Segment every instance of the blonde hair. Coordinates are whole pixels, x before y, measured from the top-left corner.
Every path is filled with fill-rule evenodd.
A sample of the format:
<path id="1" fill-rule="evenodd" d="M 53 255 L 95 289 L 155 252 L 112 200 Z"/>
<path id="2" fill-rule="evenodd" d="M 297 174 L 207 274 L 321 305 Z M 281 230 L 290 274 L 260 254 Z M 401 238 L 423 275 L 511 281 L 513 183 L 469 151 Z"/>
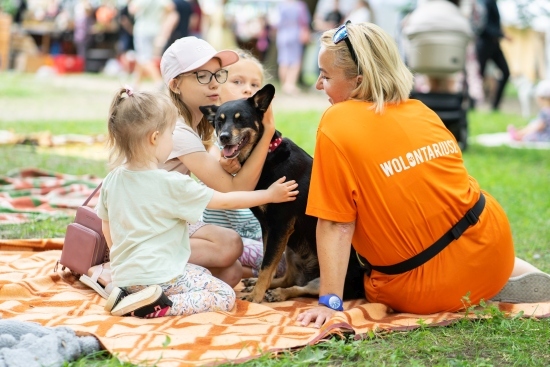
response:
<path id="1" fill-rule="evenodd" d="M 262 84 L 264 83 L 266 79 L 269 79 L 269 75 L 266 72 L 264 67 L 260 61 L 248 50 L 240 49 L 235 49 L 234 51 L 238 54 L 239 58 L 239 62 L 241 60 L 247 60 L 251 61 L 259 68 L 262 78 Z M 235 64 L 233 64 L 228 66 L 229 69 L 230 67 Z"/>
<path id="2" fill-rule="evenodd" d="M 371 23 L 350 24 L 350 23 L 346 26 L 349 38 L 357 57 L 357 65 L 353 60 L 345 41 L 334 44 L 332 39 L 336 29 L 328 30 L 322 34 L 320 41 L 327 51 L 333 52 L 335 56 L 334 66 L 344 71 L 345 77 L 350 79 L 362 75 L 362 82 L 351 92 L 351 98 L 373 102 L 375 111 L 381 114 L 385 103 L 399 103 L 407 100 L 413 85 L 413 75 L 405 65 L 401 58 L 394 40 L 378 26 Z"/>
<path id="3" fill-rule="evenodd" d="M 147 154 L 145 143 L 149 134 L 158 131 L 162 133 L 174 123 L 178 116 L 178 112 L 170 100 L 163 92 L 134 92 L 122 87 L 115 95 L 111 104 L 109 112 L 108 126 L 109 166 L 113 168 L 127 162 L 131 162 L 140 165 L 144 165 L 151 159 Z"/>

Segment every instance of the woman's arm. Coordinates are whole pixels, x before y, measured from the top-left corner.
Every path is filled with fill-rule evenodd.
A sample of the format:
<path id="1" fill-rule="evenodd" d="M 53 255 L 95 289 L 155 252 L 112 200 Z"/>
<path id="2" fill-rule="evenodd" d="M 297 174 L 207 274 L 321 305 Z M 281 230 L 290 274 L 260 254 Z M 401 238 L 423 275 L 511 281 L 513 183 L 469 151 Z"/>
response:
<path id="1" fill-rule="evenodd" d="M 269 203 L 276 203 L 294 201 L 298 192 L 295 188 L 299 185 L 293 180 L 285 182 L 286 177 L 282 177 L 271 185 L 267 190 L 245 191 L 240 191 L 224 193 L 220 192 L 215 192 L 212 198 L 206 208 L 213 209 L 219 209 L 223 210 L 232 209 L 243 209 L 263 205 Z"/>
<path id="2" fill-rule="evenodd" d="M 267 154 L 271 140 L 275 131 L 275 127 L 272 106 L 270 105 L 263 118 L 264 134 L 241 169 L 235 177 L 225 171 L 217 160 L 212 155 L 207 152 L 201 152 L 193 153 L 178 157 L 189 170 L 200 180 L 207 186 L 221 192 L 240 191 L 249 191 L 254 190 L 259 179 Z"/>
<path id="3" fill-rule="evenodd" d="M 318 255 L 320 268 L 320 295 L 335 294 L 342 299 L 343 293 L 344 285 L 351 249 L 351 242 L 355 228 L 355 222 L 347 223 L 341 223 L 318 219 L 316 234 Z M 301 321 L 301 325 L 306 326 L 311 322 L 315 323 L 315 327 L 319 328 L 334 315 L 336 311 L 324 306 L 319 306 L 302 313 L 298 315 L 297 320 Z"/>

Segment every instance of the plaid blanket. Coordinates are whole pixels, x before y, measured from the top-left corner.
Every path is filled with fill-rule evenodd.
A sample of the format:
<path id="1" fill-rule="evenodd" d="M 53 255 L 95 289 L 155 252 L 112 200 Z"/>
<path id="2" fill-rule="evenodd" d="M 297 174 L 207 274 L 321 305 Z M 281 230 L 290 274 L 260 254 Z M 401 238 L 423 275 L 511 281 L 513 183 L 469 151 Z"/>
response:
<path id="1" fill-rule="evenodd" d="M 102 179 L 89 175 L 77 176 L 52 172 L 33 168 L 12 170 L 2 177 L 0 174 L 0 224 L 16 224 L 39 220 L 54 216 L 68 217 L 74 215 L 74 209 L 81 205 Z M 98 194 L 89 203 L 90 207 L 95 205 Z"/>
<path id="2" fill-rule="evenodd" d="M 67 272 L 53 270 L 61 250 L 34 251 L 20 251 L 26 240 L 0 241 L 0 313 L 2 318 L 37 322 L 45 326 L 67 326 L 75 330 L 78 335 L 96 335 L 103 347 L 123 360 L 136 364 L 157 362 L 159 367 L 178 366 L 214 365 L 224 362 L 240 362 L 258 357 L 262 354 L 319 343 L 331 335 L 352 332 L 358 338 L 373 331 L 392 330 L 409 330 L 424 325 L 443 326 L 465 317 L 482 317 L 477 314 L 451 313 L 445 312 L 429 315 L 419 315 L 396 313 L 384 305 L 358 300 L 344 302 L 345 312 L 340 312 L 321 329 L 300 326 L 295 319 L 301 311 L 316 305 L 316 298 L 300 298 L 285 302 L 256 304 L 238 300 L 235 307 L 230 312 L 211 312 L 182 317 L 166 317 L 155 319 L 142 319 L 131 317 L 114 317 L 102 309 L 106 301 Z M 496 304 L 502 311 L 511 315 L 523 314 L 527 317 L 550 317 L 550 302 L 538 304 Z M 59 247 L 59 240 L 35 240 L 27 245 L 27 249 L 36 245 L 38 250 Z"/>

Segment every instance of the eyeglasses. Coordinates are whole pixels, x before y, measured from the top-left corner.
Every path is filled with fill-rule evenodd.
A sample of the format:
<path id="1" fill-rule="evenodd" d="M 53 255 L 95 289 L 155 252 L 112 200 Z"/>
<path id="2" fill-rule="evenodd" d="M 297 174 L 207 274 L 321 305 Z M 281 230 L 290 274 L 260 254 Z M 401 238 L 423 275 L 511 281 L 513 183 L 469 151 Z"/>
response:
<path id="1" fill-rule="evenodd" d="M 211 82 L 213 76 L 215 78 L 218 83 L 222 84 L 226 82 L 228 77 L 228 70 L 224 69 L 221 69 L 213 73 L 207 70 L 203 70 L 194 72 L 191 74 L 195 74 L 198 82 L 201 84 L 207 84 Z"/>
<path id="2" fill-rule="evenodd" d="M 333 40 L 334 44 L 337 44 L 341 42 L 341 41 L 345 41 L 352 58 L 356 65 L 358 65 L 357 55 L 356 54 L 351 42 L 348 37 L 348 31 L 346 26 L 352 22 L 349 19 L 345 24 L 341 25 L 336 31 L 333 36 Z"/>

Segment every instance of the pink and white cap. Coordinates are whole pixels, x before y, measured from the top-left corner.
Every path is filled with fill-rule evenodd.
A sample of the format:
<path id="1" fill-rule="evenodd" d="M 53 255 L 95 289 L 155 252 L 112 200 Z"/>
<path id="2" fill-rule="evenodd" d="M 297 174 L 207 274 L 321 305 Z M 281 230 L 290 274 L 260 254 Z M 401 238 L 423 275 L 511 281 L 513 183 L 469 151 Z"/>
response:
<path id="1" fill-rule="evenodd" d="M 162 76 L 166 86 L 174 78 L 183 73 L 196 69 L 205 64 L 214 57 L 221 59 L 221 68 L 230 65 L 238 61 L 239 57 L 236 52 L 229 50 L 224 50 L 217 52 L 208 42 L 193 36 L 180 38 L 169 46 L 162 56 L 160 66 Z"/>

